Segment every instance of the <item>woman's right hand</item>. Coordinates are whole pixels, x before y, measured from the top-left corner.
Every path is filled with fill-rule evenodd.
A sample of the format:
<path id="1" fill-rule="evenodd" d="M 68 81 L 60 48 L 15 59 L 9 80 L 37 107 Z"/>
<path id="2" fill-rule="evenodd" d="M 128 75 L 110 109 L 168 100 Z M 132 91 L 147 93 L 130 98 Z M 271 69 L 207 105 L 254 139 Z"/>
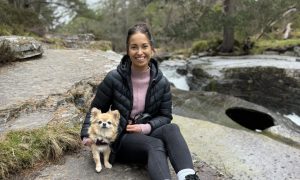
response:
<path id="1" fill-rule="evenodd" d="M 88 138 L 83 138 L 82 143 L 84 144 L 82 145 L 89 146 L 90 147 L 94 142 L 93 143 L 92 139 Z"/>

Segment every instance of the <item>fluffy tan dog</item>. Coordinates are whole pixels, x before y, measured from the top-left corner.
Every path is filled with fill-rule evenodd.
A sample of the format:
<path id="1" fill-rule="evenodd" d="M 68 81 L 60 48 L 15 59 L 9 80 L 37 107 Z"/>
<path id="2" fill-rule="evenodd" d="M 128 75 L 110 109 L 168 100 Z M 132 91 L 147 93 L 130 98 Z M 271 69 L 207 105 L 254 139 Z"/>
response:
<path id="1" fill-rule="evenodd" d="M 102 168 L 100 158 L 100 153 L 103 153 L 104 161 L 104 166 L 107 168 L 112 168 L 112 166 L 109 162 L 109 158 L 111 151 L 109 144 L 116 140 L 117 135 L 117 131 L 120 117 L 119 111 L 118 110 L 110 111 L 106 113 L 102 113 L 101 111 L 94 107 L 91 111 L 91 125 L 88 131 L 89 135 L 89 139 L 90 138 L 95 142 L 91 146 L 94 162 L 95 160 L 96 168 L 96 172 L 100 172 Z"/>

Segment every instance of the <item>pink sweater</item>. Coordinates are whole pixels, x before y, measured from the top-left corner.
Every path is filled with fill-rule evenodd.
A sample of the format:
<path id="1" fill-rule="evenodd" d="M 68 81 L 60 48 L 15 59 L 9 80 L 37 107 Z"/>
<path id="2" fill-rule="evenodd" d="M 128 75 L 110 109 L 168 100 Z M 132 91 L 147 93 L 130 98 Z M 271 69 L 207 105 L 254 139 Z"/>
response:
<path id="1" fill-rule="evenodd" d="M 145 107 L 145 103 L 147 90 L 149 86 L 150 76 L 150 69 L 149 69 L 146 71 L 141 72 L 139 71 L 135 71 L 132 67 L 131 72 L 131 78 L 133 89 L 133 109 L 132 109 L 130 117 L 133 118 L 134 118 L 136 114 L 143 112 Z M 143 134 L 149 134 L 151 130 L 151 128 L 150 124 L 140 124 L 141 130 Z"/>

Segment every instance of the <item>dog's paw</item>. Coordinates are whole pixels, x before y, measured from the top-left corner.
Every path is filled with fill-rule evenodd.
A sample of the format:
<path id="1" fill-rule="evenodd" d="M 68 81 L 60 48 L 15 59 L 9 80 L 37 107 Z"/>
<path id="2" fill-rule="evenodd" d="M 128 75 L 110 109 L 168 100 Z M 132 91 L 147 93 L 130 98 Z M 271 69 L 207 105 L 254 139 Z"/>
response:
<path id="1" fill-rule="evenodd" d="M 100 166 L 97 166 L 95 169 L 97 170 L 95 171 L 99 173 L 102 169 L 102 167 Z"/>
<path id="2" fill-rule="evenodd" d="M 105 167 L 110 169 L 111 167 L 112 169 L 112 165 L 111 164 L 107 162 L 107 163 L 104 164 Z"/>

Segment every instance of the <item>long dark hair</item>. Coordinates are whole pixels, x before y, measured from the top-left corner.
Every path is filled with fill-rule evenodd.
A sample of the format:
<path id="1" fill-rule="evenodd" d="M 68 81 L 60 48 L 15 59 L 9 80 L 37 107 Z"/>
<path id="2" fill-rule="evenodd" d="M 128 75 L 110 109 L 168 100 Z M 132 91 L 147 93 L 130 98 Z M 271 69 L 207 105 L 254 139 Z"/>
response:
<path id="1" fill-rule="evenodd" d="M 153 50 L 154 50 L 154 41 L 149 29 L 146 23 L 140 23 L 136 24 L 130 28 L 129 29 L 127 34 L 126 45 L 127 53 L 129 49 L 129 40 L 131 36 L 139 32 L 140 33 L 145 34 L 148 39 Z"/>

